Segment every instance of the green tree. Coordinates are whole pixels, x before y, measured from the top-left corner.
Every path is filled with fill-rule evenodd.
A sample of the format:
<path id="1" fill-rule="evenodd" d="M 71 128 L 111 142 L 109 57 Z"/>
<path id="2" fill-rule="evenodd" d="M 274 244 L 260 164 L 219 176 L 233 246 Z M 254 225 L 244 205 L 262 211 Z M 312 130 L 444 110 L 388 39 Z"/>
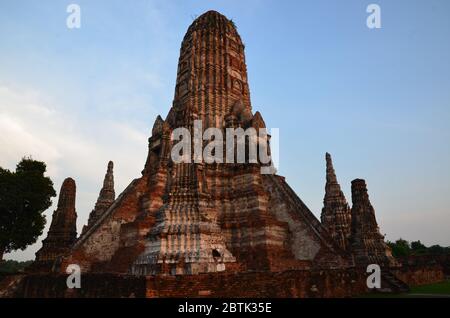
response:
<path id="1" fill-rule="evenodd" d="M 51 179 L 45 176 L 46 166 L 44 162 L 36 161 L 30 158 L 24 158 L 17 164 L 15 173 L 0 167 L 0 262 L 3 258 L 4 253 L 19 249 L 24 249 L 29 245 L 35 243 L 43 231 L 46 221 L 43 212 L 51 206 L 51 198 L 56 195 Z"/>
<path id="2" fill-rule="evenodd" d="M 418 251 L 421 250 L 426 249 L 426 246 L 423 244 L 422 244 L 420 240 L 416 241 L 412 241 L 410 245 L 411 245 L 411 249 L 414 251 Z"/>
<path id="3" fill-rule="evenodd" d="M 22 262 L 11 260 L 7 260 L 0 263 L 0 273 L 16 273 L 22 271 L 27 267 L 32 264 L 33 261 L 28 261 Z"/>
<path id="4" fill-rule="evenodd" d="M 429 254 L 434 255 L 441 255 L 445 254 L 445 248 L 439 245 L 432 245 L 434 246 L 430 246 L 428 249 Z"/>
<path id="5" fill-rule="evenodd" d="M 423 244 L 422 244 L 420 240 L 416 241 L 411 242 L 411 250 L 414 255 L 422 255 L 427 254 L 427 247 Z"/>
<path id="6" fill-rule="evenodd" d="M 408 241 L 405 240 L 400 238 L 400 239 L 395 242 L 395 243 L 390 242 L 386 243 L 391 247 L 393 256 L 396 257 L 401 257 L 410 255 L 411 251 L 411 248 Z"/>

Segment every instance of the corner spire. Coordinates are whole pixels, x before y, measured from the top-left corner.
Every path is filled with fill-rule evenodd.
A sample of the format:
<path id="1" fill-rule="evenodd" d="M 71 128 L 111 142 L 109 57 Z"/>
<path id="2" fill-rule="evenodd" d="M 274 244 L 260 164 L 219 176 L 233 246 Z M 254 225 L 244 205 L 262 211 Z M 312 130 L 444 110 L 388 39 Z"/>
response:
<path id="1" fill-rule="evenodd" d="M 91 212 L 89 216 L 88 224 L 83 228 L 82 234 L 84 234 L 92 225 L 96 223 L 96 222 L 111 205 L 115 199 L 114 182 L 114 178 L 113 171 L 114 165 L 113 161 L 109 161 L 103 183 L 103 187 L 101 189 L 96 203 L 94 208 Z"/>
<path id="2" fill-rule="evenodd" d="M 261 129 L 266 128 L 266 125 L 264 121 L 260 112 L 258 110 L 253 117 L 251 121 L 252 127 L 256 129 Z"/>
<path id="3" fill-rule="evenodd" d="M 365 180 L 361 179 L 356 179 L 352 181 L 352 207 L 351 211 L 352 215 L 351 234 L 350 242 L 352 251 L 357 265 L 366 265 L 372 263 L 391 266 L 396 263 L 392 256 L 390 249 L 384 241 L 384 237 L 380 234 L 377 222 L 375 216 L 375 211 L 370 201 Z"/>
<path id="4" fill-rule="evenodd" d="M 100 192 L 97 202 L 96 206 L 99 205 L 108 205 L 109 208 L 109 206 L 115 199 L 114 182 L 114 178 L 113 171 L 114 165 L 112 161 L 109 161 L 107 168 L 107 171 L 104 178 L 103 186 Z"/>
<path id="5" fill-rule="evenodd" d="M 38 271 L 51 271 L 57 260 L 66 253 L 68 252 L 76 240 L 77 235 L 76 224 L 77 216 L 75 208 L 76 190 L 76 186 L 75 181 L 71 178 L 66 178 L 61 187 L 59 195 L 57 208 L 53 213 L 52 220 L 46 239 L 44 239 L 42 247 L 36 254 L 36 260 L 31 268 Z"/>
<path id="6" fill-rule="evenodd" d="M 321 221 L 331 236 L 338 244 L 342 249 L 347 249 L 348 245 L 348 240 L 350 235 L 351 217 L 351 212 L 349 206 L 338 182 L 333 165 L 331 155 L 327 152 L 325 156 L 326 162 L 326 180 L 324 201 L 324 205 L 321 216 Z"/>
<path id="7" fill-rule="evenodd" d="M 162 116 L 158 115 L 154 123 L 152 130 L 152 136 L 155 136 L 162 133 L 163 129 L 164 121 L 161 117 Z"/>
<path id="8" fill-rule="evenodd" d="M 332 159 L 330 154 L 327 151 L 325 158 L 326 156 L 326 176 L 327 184 L 337 183 L 337 179 L 333 165 Z"/>

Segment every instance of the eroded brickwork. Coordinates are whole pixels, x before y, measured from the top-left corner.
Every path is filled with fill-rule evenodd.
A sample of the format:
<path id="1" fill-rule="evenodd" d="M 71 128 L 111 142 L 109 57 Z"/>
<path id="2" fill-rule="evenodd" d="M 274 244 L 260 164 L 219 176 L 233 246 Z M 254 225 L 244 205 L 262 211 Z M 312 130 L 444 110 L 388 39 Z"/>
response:
<path id="1" fill-rule="evenodd" d="M 265 124 L 260 112 L 252 113 L 243 44 L 233 24 L 218 12 L 210 11 L 201 16 L 190 26 L 182 44 L 173 106 L 165 120 L 158 116 L 154 124 L 149 142 L 149 151 L 142 178 L 136 180 L 108 207 L 97 204 L 87 228 L 64 263 L 78 262 L 88 271 L 130 272 L 136 275 L 173 274 L 191 274 L 207 272 L 260 270 L 275 271 L 316 267 L 351 267 L 351 258 L 336 245 L 321 224 L 281 177 L 261 175 L 262 163 L 248 163 L 248 157 L 244 163 L 174 163 L 170 155 L 175 142 L 171 137 L 173 130 L 180 127 L 188 128 L 193 134 L 194 120 L 202 120 L 202 132 L 209 127 L 221 128 L 226 136 L 225 128 L 246 128 L 265 129 Z M 105 176 L 104 189 L 111 189 L 112 171 Z M 103 200 L 103 189 L 98 201 Z"/>
<path id="2" fill-rule="evenodd" d="M 417 286 L 421 285 L 432 284 L 440 282 L 445 281 L 445 274 L 442 266 L 438 265 L 425 265 L 420 266 L 407 266 L 397 269 L 393 271 L 397 277 L 410 286 Z"/>
<path id="3" fill-rule="evenodd" d="M 108 164 L 107 172 L 104 178 L 103 185 L 96 203 L 94 208 L 91 212 L 89 216 L 88 223 L 83 229 L 81 236 L 98 221 L 98 220 L 106 211 L 112 204 L 115 200 L 114 182 L 113 167 L 114 166 L 112 160 Z"/>
<path id="4" fill-rule="evenodd" d="M 60 260 L 61 257 L 69 252 L 75 241 L 77 236 L 76 223 L 77 215 L 75 209 L 76 186 L 75 181 L 71 178 L 66 178 L 61 186 L 57 208 L 53 213 L 52 220 L 46 239 L 43 240 L 43 246 L 36 254 L 36 259 L 32 268 L 37 271 L 52 271 L 56 265 Z"/>
<path id="5" fill-rule="evenodd" d="M 66 283 L 67 275 L 30 275 L 22 278 L 16 287 L 15 293 L 9 296 L 63 298 L 78 297 L 87 297 L 91 298 L 104 297 L 122 298 L 127 297 L 145 297 L 149 298 L 170 297 L 231 297 L 250 297 L 254 298 L 269 297 L 350 297 L 366 292 L 365 273 L 355 270 L 331 270 L 327 271 L 286 271 L 282 273 L 260 272 L 231 274 L 227 272 L 191 275 L 159 276 L 141 276 L 110 274 L 83 274 L 82 289 L 68 289 Z"/>
<path id="6" fill-rule="evenodd" d="M 350 237 L 351 229 L 351 210 L 337 180 L 330 153 L 326 153 L 326 181 L 324 201 L 324 206 L 322 210 L 321 219 L 322 224 L 327 230 L 331 236 L 338 244 L 343 249 L 348 249 L 348 241 Z"/>
<path id="7" fill-rule="evenodd" d="M 127 246 L 128 241 L 121 239 L 125 236 L 124 232 L 126 228 L 122 225 L 133 222 L 144 206 L 144 195 L 146 191 L 147 178 L 143 177 L 138 179 L 133 180 L 130 184 L 121 194 L 110 207 L 99 219 L 73 246 L 69 254 L 64 258 L 61 270 L 63 272 L 68 264 L 79 264 L 83 272 L 92 271 L 99 272 L 110 271 L 117 271 L 111 268 L 114 254 L 121 252 L 123 248 Z M 134 244 L 139 245 L 138 239 L 134 239 Z M 127 268 L 121 271 L 127 272 Z"/>
<path id="8" fill-rule="evenodd" d="M 94 297 L 104 296 L 123 297 L 215 296 L 258 297 L 344 297 L 365 291 L 365 280 L 362 276 L 361 268 L 355 269 L 354 258 L 359 266 L 371 262 L 392 265 L 390 253 L 379 232 L 363 179 L 352 183 L 353 207 L 351 212 L 337 180 L 330 156 L 327 153 L 327 179 L 321 223 L 281 176 L 261 174 L 261 167 L 270 168 L 272 163 L 250 162 L 247 155 L 243 163 L 223 163 L 195 161 L 194 154 L 188 154 L 192 163 L 176 163 L 170 156 L 176 142 L 172 135 L 175 129 L 184 127 L 194 136 L 196 119 L 202 121 L 201 134 L 209 127 L 219 128 L 225 137 L 227 128 L 252 128 L 265 131 L 266 127 L 262 114 L 252 111 L 243 44 L 232 21 L 214 11 L 209 11 L 195 20 L 189 28 L 182 42 L 173 104 L 166 118 L 159 116 L 155 120 L 148 143 L 148 155 L 141 177 L 136 179 L 115 199 L 112 167 L 109 163 L 100 195 L 80 238 L 65 251 L 58 270 L 64 274 L 67 264 L 79 264 L 90 288 L 68 294 L 60 282 L 62 276 L 35 276 L 25 279 L 24 295 L 39 295 L 36 284 L 43 283 L 47 292 L 53 296 Z M 270 153 L 270 136 L 258 144 Z M 115 286 L 117 292 L 102 291 L 105 286 Z M 222 150 L 225 158 L 225 139 Z M 232 154 L 236 157 L 236 148 Z"/>
<path id="9" fill-rule="evenodd" d="M 375 211 L 370 202 L 365 180 L 359 179 L 352 180 L 352 226 L 351 239 L 350 237 L 351 250 L 355 260 L 356 264 L 360 265 L 375 264 L 386 266 L 395 266 L 396 262 L 392 256 L 390 249 L 384 241 L 384 236 L 380 234 L 377 222 L 375 216 Z"/>
<path id="10" fill-rule="evenodd" d="M 149 157 L 145 171 L 151 175 L 161 169 L 165 169 L 163 204 L 155 214 L 156 224 L 149 232 L 145 252 L 137 259 L 132 268 L 132 272 L 138 275 L 151 275 L 160 273 L 183 274 L 232 270 L 279 270 L 315 264 L 319 251 L 329 251 L 328 258 L 333 265 L 345 263 L 340 254 L 320 229 L 320 223 L 304 205 L 300 212 L 295 205 L 287 203 L 288 197 L 276 179 L 266 178 L 261 174 L 262 163 L 249 163 L 247 155 L 246 163 L 194 163 L 176 164 L 171 161 L 170 151 L 174 145 L 168 137 L 174 129 L 181 127 L 187 128 L 194 134 L 194 120 L 202 120 L 202 131 L 209 127 L 221 129 L 224 137 L 226 128 L 244 128 L 265 129 L 265 124 L 260 112 L 252 113 L 243 45 L 234 25 L 224 16 L 211 10 L 197 19 L 190 26 L 182 44 L 178 69 L 177 83 L 173 105 L 166 119 L 157 118 L 150 141 Z"/>

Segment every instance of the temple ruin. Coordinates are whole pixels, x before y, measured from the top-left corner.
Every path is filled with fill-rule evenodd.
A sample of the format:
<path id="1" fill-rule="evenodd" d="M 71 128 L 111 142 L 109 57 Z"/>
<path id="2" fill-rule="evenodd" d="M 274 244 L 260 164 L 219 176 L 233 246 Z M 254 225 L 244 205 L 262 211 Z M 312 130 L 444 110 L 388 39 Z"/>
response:
<path id="1" fill-rule="evenodd" d="M 46 270 L 64 274 L 68 264 L 79 264 L 87 280 L 97 281 L 100 287 L 105 280 L 120 287 L 121 296 L 130 294 L 148 297 L 181 296 L 263 296 L 310 297 L 348 296 L 365 291 L 365 266 L 373 262 L 390 268 L 395 265 L 377 225 L 374 210 L 369 200 L 365 180 L 352 181 L 352 205 L 351 209 L 338 182 L 330 154 L 326 153 L 326 186 L 321 221 L 315 216 L 288 184 L 284 177 L 274 174 L 261 174 L 261 167 L 268 164 L 259 162 L 231 163 L 174 163 L 170 155 L 174 142 L 171 133 L 180 126 L 193 131 L 194 120 L 202 120 L 203 129 L 213 127 L 223 130 L 227 128 L 266 128 L 262 115 L 252 109 L 243 43 L 233 23 L 218 12 L 208 11 L 193 21 L 182 41 L 173 103 L 166 118 L 157 117 L 148 140 L 148 156 L 141 173 L 116 199 L 114 190 L 113 165 L 110 161 L 98 200 L 81 235 L 75 241 L 75 183 L 69 178 L 63 185 L 51 227 L 43 247 L 36 255 L 36 262 L 53 262 Z M 122 277 L 143 283 L 140 292 L 123 285 Z M 48 278 L 44 275 L 29 277 L 26 283 L 29 294 L 37 282 Z M 97 296 L 98 288 L 82 295 Z"/>

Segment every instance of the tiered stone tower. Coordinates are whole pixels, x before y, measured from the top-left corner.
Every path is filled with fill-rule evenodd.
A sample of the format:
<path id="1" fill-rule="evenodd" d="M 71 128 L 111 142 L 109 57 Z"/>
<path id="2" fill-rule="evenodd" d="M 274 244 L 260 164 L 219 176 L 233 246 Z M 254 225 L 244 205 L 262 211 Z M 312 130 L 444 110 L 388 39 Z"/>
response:
<path id="1" fill-rule="evenodd" d="M 216 165 L 212 166 L 200 163 L 198 164 L 178 164 L 169 166 L 168 194 L 167 201 L 158 213 L 156 226 L 151 230 L 145 253 L 140 256 L 133 268 L 134 272 L 140 274 L 153 274 L 161 271 L 161 263 L 186 263 L 184 269 L 174 270 L 181 273 L 220 271 L 225 269 L 224 263 L 233 263 L 237 260 L 230 252 L 225 243 L 226 232 L 219 228 L 219 209 L 226 209 L 222 204 L 229 199 L 233 178 L 230 171 Z M 250 126 L 252 118 L 243 44 L 233 25 L 223 16 L 216 12 L 208 12 L 197 19 L 189 28 L 182 43 L 173 106 L 165 122 L 159 118 L 155 124 L 157 135 L 160 125 L 170 131 L 179 127 L 186 127 L 194 134 L 193 128 L 194 120 L 201 120 L 203 129 L 210 127 L 225 128 L 225 123 Z M 156 162 L 149 160 L 145 170 L 149 171 Z M 250 178 L 255 179 L 244 169 L 241 174 Z M 169 161 L 167 152 L 161 159 L 165 161 Z M 250 186 L 247 191 L 255 192 L 255 186 Z M 253 205 L 258 205 L 256 196 Z"/>
<path id="2" fill-rule="evenodd" d="M 52 221 L 46 239 L 43 240 L 43 246 L 36 254 L 36 259 L 33 268 L 37 270 L 43 270 L 47 271 L 52 269 L 60 257 L 68 253 L 73 245 L 77 236 L 76 223 L 77 215 L 75 209 L 75 204 L 76 188 L 75 181 L 71 178 L 66 178 L 62 184 L 59 196 L 57 208 L 52 215 Z"/>
<path id="3" fill-rule="evenodd" d="M 341 248 L 347 250 L 348 248 L 348 242 L 351 232 L 351 210 L 337 180 L 330 153 L 326 153 L 326 181 L 324 201 L 324 205 L 321 216 L 321 222 L 331 236 L 338 244 Z"/>
<path id="4" fill-rule="evenodd" d="M 353 204 L 351 209 L 352 217 L 351 236 L 350 240 L 351 248 L 356 264 L 359 265 L 376 264 L 386 266 L 395 266 L 396 264 L 391 254 L 391 251 L 384 241 L 384 237 L 380 234 L 375 215 L 374 209 L 370 202 L 365 180 L 361 179 L 356 179 L 352 181 L 352 200 Z"/>
<path id="5" fill-rule="evenodd" d="M 265 124 L 260 112 L 252 113 L 243 45 L 233 23 L 217 12 L 209 11 L 195 20 L 189 28 L 182 43 L 173 105 L 165 121 L 160 115 L 156 118 L 149 141 L 148 157 L 141 177 L 133 180 L 127 188 L 77 242 L 64 264 L 77 263 L 83 267 L 83 271 L 101 272 L 109 271 L 139 275 L 176 274 L 193 274 L 209 272 L 277 271 L 316 268 L 344 268 L 352 264 L 347 254 L 336 244 L 319 221 L 279 175 L 261 175 L 261 167 L 269 165 L 258 162 L 249 163 L 247 155 L 246 163 L 208 163 L 204 162 L 178 163 L 172 160 L 171 151 L 175 143 L 171 133 L 177 128 L 186 128 L 194 135 L 194 120 L 201 120 L 202 132 L 210 126 L 222 130 L 224 137 L 226 128 L 245 128 L 265 129 Z"/>
<path id="6" fill-rule="evenodd" d="M 242 115 L 246 121 L 251 119 L 251 107 L 243 43 L 233 24 L 224 16 L 214 11 L 210 11 L 195 20 L 189 28 L 182 42 L 178 70 L 173 107 L 170 112 L 167 121 L 175 127 L 183 127 L 194 119 L 201 119 L 206 127 L 223 127 L 224 120 L 227 115 L 231 115 L 231 108 L 236 103 L 242 104 L 237 115 Z"/>
<path id="7" fill-rule="evenodd" d="M 157 163 L 168 161 L 167 201 L 157 213 L 155 225 L 149 233 L 145 252 L 138 258 L 133 267 L 133 272 L 137 274 L 154 274 L 163 271 L 161 265 L 167 263 L 174 267 L 171 273 L 188 273 L 220 271 L 238 266 L 248 269 L 268 269 L 280 262 L 282 257 L 296 259 L 289 243 L 291 233 L 285 219 L 276 216 L 276 211 L 270 209 L 270 198 L 271 182 L 260 174 L 260 164 L 172 164 L 166 152 L 160 159 L 147 161 L 146 171 L 152 171 Z M 224 16 L 216 12 L 210 11 L 196 19 L 188 30 L 182 43 L 173 106 L 164 122 L 159 117 L 155 125 L 156 131 L 165 129 L 169 132 L 178 127 L 187 127 L 193 135 L 194 120 L 202 120 L 203 129 L 211 127 L 222 129 L 225 136 L 225 128 L 266 128 L 260 113 L 252 114 L 243 43 L 233 24 Z M 314 246 L 301 246 L 305 253 Z"/>
<path id="8" fill-rule="evenodd" d="M 83 227 L 82 236 L 90 228 L 96 223 L 96 222 L 112 204 L 115 200 L 114 181 L 113 169 L 114 165 L 112 161 L 109 161 L 106 174 L 105 175 L 103 183 L 103 186 L 100 191 L 99 196 L 96 203 L 94 208 L 89 215 L 88 224 Z"/>

